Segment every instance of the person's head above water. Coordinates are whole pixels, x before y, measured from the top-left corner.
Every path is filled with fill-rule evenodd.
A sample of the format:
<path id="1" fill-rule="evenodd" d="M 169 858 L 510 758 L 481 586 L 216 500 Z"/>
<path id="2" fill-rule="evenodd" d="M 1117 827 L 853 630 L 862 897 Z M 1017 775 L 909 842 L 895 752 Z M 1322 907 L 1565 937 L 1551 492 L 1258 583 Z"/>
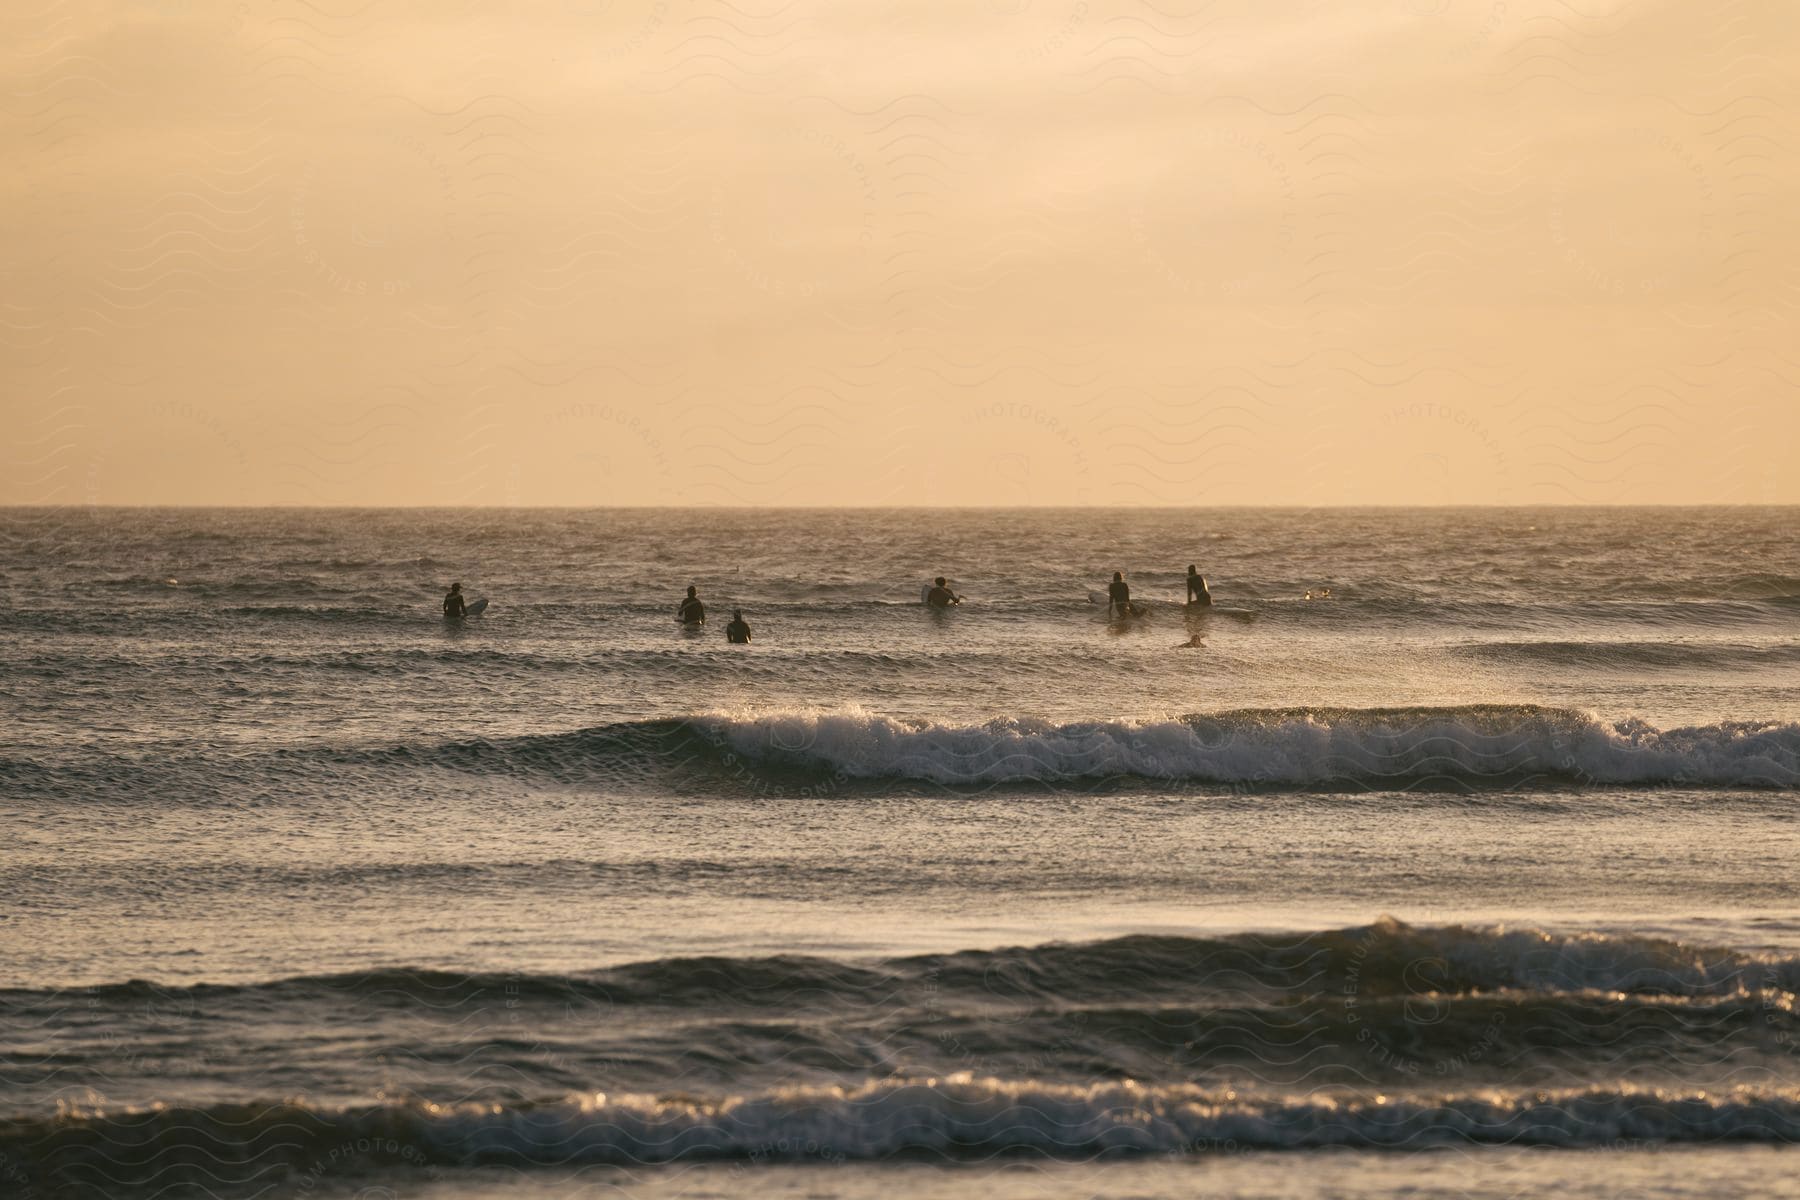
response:
<path id="1" fill-rule="evenodd" d="M 1196 565 L 1190 564 L 1187 572 L 1191 575 L 1197 574 L 1197 569 Z"/>
<path id="2" fill-rule="evenodd" d="M 934 585 L 941 588 L 946 586 L 946 577 L 936 577 L 934 580 Z"/>
<path id="3" fill-rule="evenodd" d="M 737 621 L 742 621 L 742 615 L 741 610 L 735 609 L 733 611 L 733 619 Z"/>
<path id="4" fill-rule="evenodd" d="M 453 582 L 450 588 L 451 592 L 460 592 L 462 588 L 462 584 L 459 582 Z"/>
<path id="5" fill-rule="evenodd" d="M 690 598 L 694 598 L 697 594 L 697 590 L 695 586 L 690 585 L 687 589 L 687 596 Z"/>
<path id="6" fill-rule="evenodd" d="M 1115 571 L 1113 578 L 1115 582 L 1123 581 L 1123 575 L 1122 571 Z"/>

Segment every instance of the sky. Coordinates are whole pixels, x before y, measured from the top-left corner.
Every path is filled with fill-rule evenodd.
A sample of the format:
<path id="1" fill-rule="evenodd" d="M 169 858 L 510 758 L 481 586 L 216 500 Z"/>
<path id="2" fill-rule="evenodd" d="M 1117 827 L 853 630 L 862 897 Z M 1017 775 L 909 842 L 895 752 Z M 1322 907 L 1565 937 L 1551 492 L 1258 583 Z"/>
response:
<path id="1" fill-rule="evenodd" d="M 1031 505 L 1800 503 L 1800 27 L 1788 0 L 883 0 L 25 0 L 0 12 L 0 416 L 0 504 Z"/>

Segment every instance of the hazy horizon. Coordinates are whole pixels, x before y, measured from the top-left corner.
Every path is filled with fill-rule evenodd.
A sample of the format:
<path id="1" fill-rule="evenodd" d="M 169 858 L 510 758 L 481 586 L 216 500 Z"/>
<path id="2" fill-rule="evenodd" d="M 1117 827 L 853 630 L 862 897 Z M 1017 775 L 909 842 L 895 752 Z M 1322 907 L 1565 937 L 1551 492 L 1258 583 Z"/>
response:
<path id="1" fill-rule="evenodd" d="M 508 7 L 196 0 L 160 9 L 89 0 L 0 17 L 0 139 L 12 169 L 0 184 L 0 364 L 9 416 L 0 504 L 440 506 L 984 506 L 1719 504 L 1800 503 L 1797 308 L 1796 24 L 1781 6 L 1749 2 L 1720 13 L 1670 1 L 1384 0 L 1357 11 L 1233 0 L 900 0 L 869 6 L 526 0 Z"/>
<path id="2" fill-rule="evenodd" d="M 0 511 L 64 511 L 75 509 L 142 511 L 345 511 L 368 510 L 473 511 L 645 511 L 700 512 L 803 511 L 834 512 L 895 511 L 1140 511 L 1151 512 L 1268 511 L 1369 511 L 1392 510 L 1443 511 L 1466 509 L 1509 511 L 1657 510 L 1724 510 L 1800 508 L 1798 502 L 1688 503 L 1552 503 L 1508 504 L 1495 502 L 1438 504 L 1420 503 L 1313 504 L 1227 503 L 1196 505 L 1152 504 L 1119 505 L 1027 504 L 732 504 L 724 503 L 681 505 L 634 504 L 358 504 L 269 504 L 159 503 L 71 505 L 47 503 L 0 504 Z"/>

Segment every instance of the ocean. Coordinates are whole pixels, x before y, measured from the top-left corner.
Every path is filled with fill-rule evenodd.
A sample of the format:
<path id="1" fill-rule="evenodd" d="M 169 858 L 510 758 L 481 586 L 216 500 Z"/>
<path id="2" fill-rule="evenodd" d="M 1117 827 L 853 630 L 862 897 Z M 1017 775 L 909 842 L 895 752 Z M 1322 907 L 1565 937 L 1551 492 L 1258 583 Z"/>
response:
<path id="1" fill-rule="evenodd" d="M 0 1195 L 281 1197 L 964 1196 L 1790 1195 L 1800 1160 L 1800 509 L 1442 509 L 1438 510 L 0 510 Z M 1122 570 L 1142 611 L 1121 619 L 1087 598 Z M 439 614 L 452 580 L 490 609 L 458 624 Z M 711 610 L 697 631 L 671 619 L 689 584 Z M 920 587 L 945 574 L 966 602 L 926 609 Z M 1212 610 L 1181 604 L 1188 564 L 1208 577 Z M 733 608 L 754 628 L 751 646 L 725 643 Z"/>

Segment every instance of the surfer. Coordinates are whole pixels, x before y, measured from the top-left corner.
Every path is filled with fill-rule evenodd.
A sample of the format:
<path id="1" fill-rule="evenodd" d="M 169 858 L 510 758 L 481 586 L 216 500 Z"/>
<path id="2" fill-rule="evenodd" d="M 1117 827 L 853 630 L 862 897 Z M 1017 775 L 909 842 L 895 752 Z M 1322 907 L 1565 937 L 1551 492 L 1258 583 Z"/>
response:
<path id="1" fill-rule="evenodd" d="M 1187 582 L 1187 604 L 1192 605 L 1210 606 L 1213 602 L 1204 577 L 1197 572 L 1197 567 L 1191 564 L 1188 569 Z"/>
<path id="2" fill-rule="evenodd" d="M 750 626 L 743 619 L 741 610 L 733 610 L 733 618 L 726 628 L 727 639 L 730 644 L 749 644 L 753 638 Z"/>
<path id="3" fill-rule="evenodd" d="M 443 614 L 448 619 L 462 619 L 465 615 L 466 609 L 461 582 L 454 582 L 443 600 Z"/>
<path id="4" fill-rule="evenodd" d="M 689 585 L 686 596 L 678 608 L 677 619 L 684 624 L 692 625 L 703 624 L 705 620 L 705 609 L 697 594 L 697 587 Z"/>
<path id="5" fill-rule="evenodd" d="M 1108 588 L 1108 596 L 1109 612 L 1115 612 L 1120 616 L 1129 615 L 1132 611 L 1130 600 L 1130 590 L 1121 571 L 1115 571 L 1112 582 Z"/>
<path id="6" fill-rule="evenodd" d="M 935 577 L 933 585 L 926 595 L 927 606 L 939 608 L 960 604 L 962 597 L 956 594 L 947 586 L 946 577 Z"/>

